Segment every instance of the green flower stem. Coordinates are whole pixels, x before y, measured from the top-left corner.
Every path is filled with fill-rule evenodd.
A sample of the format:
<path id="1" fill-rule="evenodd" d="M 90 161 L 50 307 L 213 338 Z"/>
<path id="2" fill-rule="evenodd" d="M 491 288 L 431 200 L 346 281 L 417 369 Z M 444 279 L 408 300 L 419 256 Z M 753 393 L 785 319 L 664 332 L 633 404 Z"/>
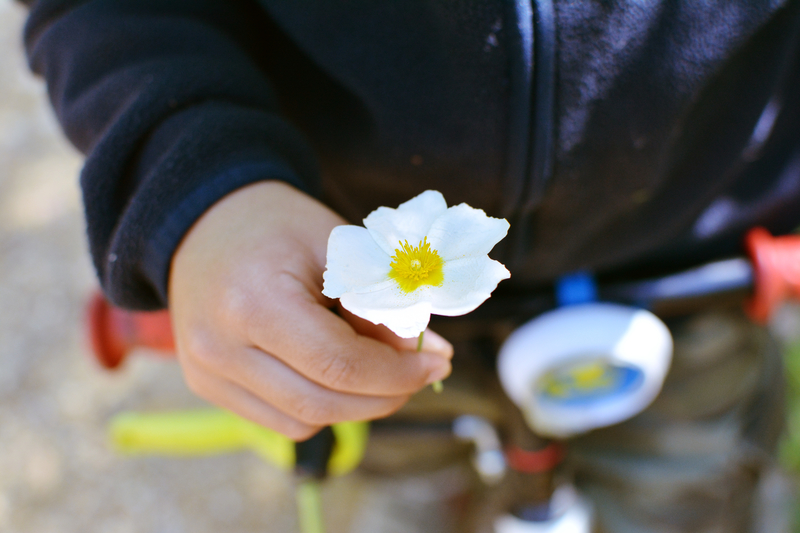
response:
<path id="1" fill-rule="evenodd" d="M 438 394 L 443 391 L 443 384 L 441 380 L 439 380 L 431 384 L 433 391 Z M 420 334 L 418 338 L 417 348 L 417 352 L 420 352 L 422 349 L 424 333 L 424 329 Z"/>
<path id="2" fill-rule="evenodd" d="M 299 524 L 301 533 L 324 533 L 325 530 L 323 520 L 321 506 L 320 488 L 319 483 L 316 479 L 311 478 L 299 482 L 296 491 L 296 496 Z"/>

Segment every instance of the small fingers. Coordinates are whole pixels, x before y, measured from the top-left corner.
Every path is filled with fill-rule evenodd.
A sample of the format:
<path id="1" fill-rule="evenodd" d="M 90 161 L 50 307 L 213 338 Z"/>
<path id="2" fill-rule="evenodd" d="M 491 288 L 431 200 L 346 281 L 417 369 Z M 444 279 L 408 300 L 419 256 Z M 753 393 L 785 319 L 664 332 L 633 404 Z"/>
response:
<path id="1" fill-rule="evenodd" d="M 188 366 L 196 366 L 211 374 L 217 374 L 252 394 L 261 401 L 272 406 L 285 415 L 308 426 L 318 427 L 344 421 L 373 419 L 387 416 L 400 408 L 408 399 L 408 395 L 380 396 L 368 396 L 339 392 L 328 389 L 304 377 L 278 359 L 256 348 L 245 347 L 238 349 L 229 356 L 194 358 L 190 355 L 184 359 L 192 359 Z"/>
<path id="2" fill-rule="evenodd" d="M 308 439 L 319 431 L 322 426 L 317 426 L 304 423 L 283 413 L 241 387 L 223 378 L 210 374 L 202 369 L 193 365 L 184 365 L 184 378 L 189 388 L 197 395 L 212 403 L 239 415 L 255 423 L 278 432 L 295 441 L 302 441 Z"/>
<path id="3" fill-rule="evenodd" d="M 359 329 L 378 336 L 381 340 L 360 334 L 343 319 L 315 302 L 299 301 L 285 307 L 282 313 L 270 313 L 254 331 L 254 344 L 279 359 L 302 375 L 324 387 L 335 391 L 365 395 L 392 396 L 413 394 L 428 384 L 440 380 L 449 375 L 452 350 L 445 341 L 437 343 L 438 336 L 433 335 L 429 343 L 436 351 L 416 352 L 416 339 L 400 339 L 375 327 L 358 324 Z"/>

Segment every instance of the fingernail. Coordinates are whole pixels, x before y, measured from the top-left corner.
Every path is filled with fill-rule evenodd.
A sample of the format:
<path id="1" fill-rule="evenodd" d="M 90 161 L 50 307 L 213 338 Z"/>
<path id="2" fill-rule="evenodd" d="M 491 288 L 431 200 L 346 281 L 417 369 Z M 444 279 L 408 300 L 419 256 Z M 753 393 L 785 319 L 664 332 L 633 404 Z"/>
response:
<path id="1" fill-rule="evenodd" d="M 444 338 L 432 330 L 426 330 L 426 331 L 423 337 L 423 342 L 422 351 L 433 352 L 443 355 L 447 357 L 451 357 L 453 353 L 453 346 Z"/>
<path id="2" fill-rule="evenodd" d="M 429 374 L 427 379 L 426 384 L 430 384 L 435 382 L 440 381 L 450 375 L 451 371 L 451 366 L 448 362 L 444 364 L 441 364 L 432 370 Z"/>

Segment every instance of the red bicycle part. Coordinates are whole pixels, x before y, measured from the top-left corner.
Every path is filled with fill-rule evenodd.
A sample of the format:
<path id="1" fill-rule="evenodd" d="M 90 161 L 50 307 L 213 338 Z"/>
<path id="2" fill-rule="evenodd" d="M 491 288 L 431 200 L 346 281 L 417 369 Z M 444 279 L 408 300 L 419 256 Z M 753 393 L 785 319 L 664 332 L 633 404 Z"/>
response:
<path id="1" fill-rule="evenodd" d="M 766 229 L 758 227 L 749 231 L 745 239 L 745 247 L 753 265 L 754 277 L 754 288 L 752 296 L 746 304 L 745 309 L 752 320 L 759 323 L 767 322 L 774 310 L 783 302 L 791 298 L 800 299 L 800 235 L 792 235 L 773 237 Z"/>
<path id="2" fill-rule="evenodd" d="M 522 449 L 518 447 L 511 447 L 505 450 L 505 455 L 508 466 L 515 471 L 528 474 L 532 474 L 549 471 L 553 470 L 563 459 L 565 455 L 564 447 L 562 443 L 555 441 L 551 441 L 545 448 L 532 451 Z"/>
<path id="3" fill-rule="evenodd" d="M 162 357 L 174 357 L 175 347 L 170 318 L 167 311 L 145 312 L 133 312 L 117 308 L 108 303 L 101 293 L 97 292 L 91 297 L 87 311 L 87 332 L 91 347 L 97 361 L 108 370 L 119 368 L 129 353 L 135 348 L 144 347 L 156 350 Z"/>

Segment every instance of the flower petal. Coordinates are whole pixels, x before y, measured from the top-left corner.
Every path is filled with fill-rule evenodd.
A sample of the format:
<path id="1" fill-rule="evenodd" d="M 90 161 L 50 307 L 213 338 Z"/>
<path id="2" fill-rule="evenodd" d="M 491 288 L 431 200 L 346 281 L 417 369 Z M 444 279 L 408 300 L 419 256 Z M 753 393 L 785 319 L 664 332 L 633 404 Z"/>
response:
<path id="1" fill-rule="evenodd" d="M 400 337 L 407 338 L 417 337 L 427 326 L 430 319 L 431 305 L 427 298 L 422 297 L 422 293 L 429 293 L 429 287 L 423 287 L 409 294 L 403 293 L 394 282 L 391 286 L 385 285 L 381 290 L 368 293 L 347 293 L 341 296 L 339 300 L 343 307 L 354 314 L 376 324 L 383 324 Z"/>
<path id="2" fill-rule="evenodd" d="M 416 245 L 426 236 L 434 221 L 447 211 L 447 205 L 441 193 L 432 190 L 428 190 L 395 208 L 380 207 L 368 215 L 363 222 L 377 244 L 390 256 L 394 254 L 400 243 L 406 240 L 412 245 Z"/>
<path id="3" fill-rule="evenodd" d="M 500 281 L 510 277 L 508 270 L 500 263 L 484 255 L 480 257 L 471 257 L 447 261 L 444 265 L 444 283 L 439 287 L 432 287 L 429 296 L 432 307 L 430 313 L 447 316 L 458 316 L 471 312 L 487 299 Z"/>
<path id="4" fill-rule="evenodd" d="M 468 257 L 475 257 L 485 255 L 507 234 L 509 223 L 504 219 L 500 219 L 487 216 L 483 210 L 473 208 L 463 203 L 449 209 L 434 221 L 427 236 L 432 248 L 436 250 L 445 261 Z"/>
<path id="5" fill-rule="evenodd" d="M 348 292 L 367 292 L 375 286 L 387 281 L 391 282 L 388 277 L 391 259 L 375 242 L 365 228 L 347 225 L 335 227 L 329 236 L 327 252 L 327 267 L 323 275 L 323 294 L 330 298 L 337 298 Z"/>

